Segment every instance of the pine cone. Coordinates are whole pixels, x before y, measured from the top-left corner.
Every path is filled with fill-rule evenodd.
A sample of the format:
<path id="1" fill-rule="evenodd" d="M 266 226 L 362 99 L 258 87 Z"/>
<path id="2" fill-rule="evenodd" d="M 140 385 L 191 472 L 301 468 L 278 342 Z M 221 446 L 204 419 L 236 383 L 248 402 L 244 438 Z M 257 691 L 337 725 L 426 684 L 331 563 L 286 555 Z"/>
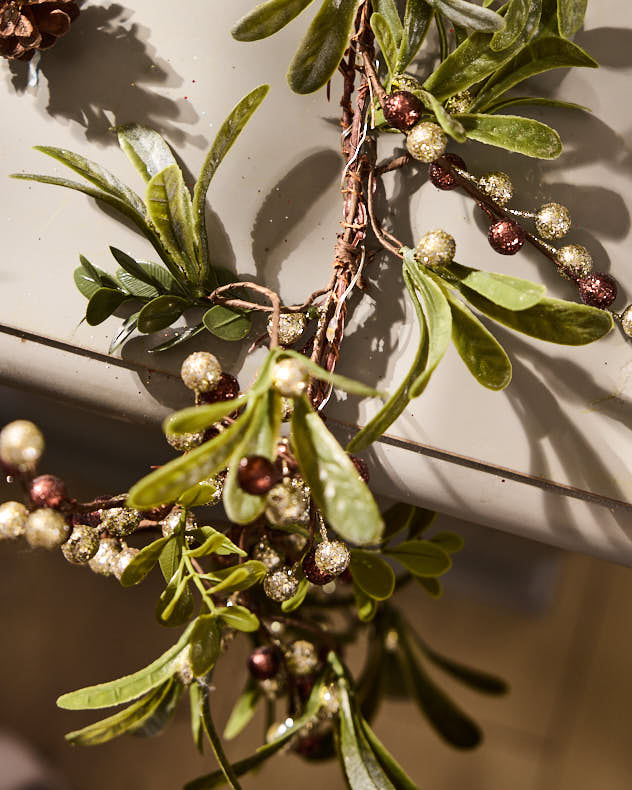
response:
<path id="1" fill-rule="evenodd" d="M 72 21 L 79 15 L 79 9 L 74 0 L 0 0 L 0 56 L 10 59 L 30 60 L 36 51 L 46 49 L 54 45 L 57 38 L 67 34 Z"/>

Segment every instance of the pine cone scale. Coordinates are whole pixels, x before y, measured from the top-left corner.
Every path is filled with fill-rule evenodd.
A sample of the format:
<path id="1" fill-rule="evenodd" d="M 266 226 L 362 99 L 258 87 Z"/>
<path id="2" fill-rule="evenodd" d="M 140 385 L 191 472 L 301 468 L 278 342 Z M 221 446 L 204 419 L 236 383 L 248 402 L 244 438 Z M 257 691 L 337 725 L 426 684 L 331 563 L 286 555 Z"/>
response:
<path id="1" fill-rule="evenodd" d="M 58 38 L 67 34 L 72 23 L 79 14 L 79 9 L 74 0 L 4 0 L 0 0 L 0 56 L 12 59 L 30 60 L 36 50 L 42 50 L 53 46 Z"/>

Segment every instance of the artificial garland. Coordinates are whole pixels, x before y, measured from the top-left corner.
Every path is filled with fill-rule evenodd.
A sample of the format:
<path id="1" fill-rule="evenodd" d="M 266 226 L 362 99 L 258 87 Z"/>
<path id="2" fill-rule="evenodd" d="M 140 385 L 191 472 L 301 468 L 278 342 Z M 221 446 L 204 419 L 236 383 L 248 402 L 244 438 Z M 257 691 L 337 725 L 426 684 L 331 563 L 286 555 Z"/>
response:
<path id="1" fill-rule="evenodd" d="M 504 682 L 441 656 L 414 631 L 392 599 L 399 587 L 414 582 L 435 598 L 462 540 L 452 533 L 431 533 L 433 513 L 401 503 L 381 514 L 369 490 L 367 464 L 354 454 L 373 443 L 425 388 L 451 341 L 473 376 L 485 387 L 500 391 L 511 382 L 511 361 L 487 326 L 494 321 L 541 340 L 575 346 L 594 342 L 609 332 L 616 318 L 626 336 L 632 336 L 632 306 L 614 314 L 617 283 L 608 273 L 594 272 L 590 251 L 575 243 L 553 246 L 572 229 L 567 209 L 551 202 L 532 211 L 512 209 L 513 185 L 505 172 L 475 174 L 446 144 L 470 139 L 546 160 L 560 155 L 562 145 L 556 131 L 534 119 L 504 114 L 510 105 L 564 103 L 507 93 L 525 79 L 553 68 L 597 65 L 571 38 L 583 22 L 586 0 L 511 0 L 496 11 L 462 0 L 407 0 L 402 17 L 394 0 L 324 0 L 290 64 L 288 80 L 293 90 L 304 94 L 334 84 L 337 70 L 342 77 L 343 228 L 335 244 L 333 275 L 300 304 L 284 305 L 273 290 L 215 267 L 205 228 L 206 196 L 217 168 L 267 93 L 267 86 L 258 87 L 238 103 L 219 130 L 191 195 L 173 153 L 157 132 L 136 123 L 118 128 L 119 143 L 147 183 L 145 200 L 98 165 L 64 149 L 39 148 L 81 175 L 88 183 L 25 173 L 15 176 L 78 190 L 124 214 L 151 243 L 161 263 L 138 261 L 116 247 L 110 249 L 120 268 L 112 275 L 82 258 L 74 282 L 87 299 L 86 322 L 98 325 L 128 301 L 138 306 L 112 339 L 111 352 L 136 331 L 147 334 L 164 330 L 193 308 L 206 307 L 202 321 L 153 347 L 156 352 L 184 343 L 205 330 L 224 340 L 243 341 L 257 312 L 268 316 L 267 332 L 254 343 L 270 347 L 254 382 L 244 390 L 209 351 L 193 351 L 182 364 L 182 382 L 194 395 L 194 405 L 172 415 L 164 424 L 166 438 L 179 455 L 120 495 L 82 503 L 72 499 L 59 477 L 34 474 L 45 443 L 36 425 L 20 419 L 0 431 L 0 459 L 8 475 L 25 488 L 26 501 L 0 505 L 0 538 L 24 537 L 32 547 L 61 548 L 66 559 L 133 587 L 158 566 L 166 582 L 155 609 L 160 624 L 186 627 L 172 646 L 145 668 L 121 679 L 62 695 L 58 705 L 74 710 L 127 705 L 119 712 L 67 736 L 72 743 L 94 746 L 124 733 L 155 732 L 165 726 L 186 690 L 190 701 L 193 739 L 201 750 L 206 735 L 221 768 L 186 785 L 191 790 L 239 784 L 239 778 L 287 746 L 309 759 L 337 755 L 350 788 L 412 788 L 416 787 L 369 726 L 394 671 L 401 674 L 412 697 L 441 736 L 460 749 L 478 745 L 481 731 L 426 674 L 427 662 L 483 693 L 502 694 Z M 488 239 L 495 252 L 513 256 L 527 242 L 538 248 L 577 289 L 582 303 L 548 298 L 542 285 L 457 264 L 454 238 L 444 230 L 429 230 L 412 249 L 393 236 L 375 201 L 384 173 L 427 163 L 429 179 L 439 191 L 463 189 L 490 219 Z M 363 274 L 377 248 L 401 260 L 404 283 L 420 326 L 419 346 L 409 372 L 391 397 L 334 372 L 343 341 L 350 295 L 364 286 Z M 267 742 L 253 755 L 231 765 L 213 723 L 210 681 L 214 665 L 239 631 L 252 639 L 248 681 L 224 730 L 232 738 L 248 724 L 258 704 L 267 699 Z M 361 397 L 383 398 L 385 404 L 344 450 L 324 423 L 325 408 L 333 387 Z M 274 34 L 310 6 L 310 0 L 268 0 L 238 22 L 232 35 L 246 42 Z M 433 23 L 439 36 L 438 67 L 422 80 L 410 74 Z M 364 630 L 369 634 L 365 667 L 353 674 L 344 663 L 344 647 Z M 378 143 L 386 133 L 404 133 L 406 151 L 380 162 Z M 222 502 L 227 521 L 210 510 Z"/>

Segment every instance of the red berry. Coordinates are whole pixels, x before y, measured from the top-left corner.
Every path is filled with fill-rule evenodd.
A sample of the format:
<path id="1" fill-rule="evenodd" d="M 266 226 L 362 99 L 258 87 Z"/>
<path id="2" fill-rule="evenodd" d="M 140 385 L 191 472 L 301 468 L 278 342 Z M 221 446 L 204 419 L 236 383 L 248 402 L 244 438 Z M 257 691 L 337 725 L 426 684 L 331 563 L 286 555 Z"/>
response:
<path id="1" fill-rule="evenodd" d="M 526 239 L 526 234 L 523 228 L 515 222 L 506 219 L 502 219 L 492 224 L 489 229 L 488 236 L 489 243 L 496 252 L 505 255 L 512 255 L 518 252 L 522 247 Z"/>
<path id="2" fill-rule="evenodd" d="M 459 186 L 453 175 L 436 162 L 432 162 L 429 166 L 429 178 L 432 184 L 437 188 L 444 191 L 452 190 Z M 466 170 L 467 168 L 465 161 L 458 155 L 451 153 L 446 153 L 443 158 L 459 169 Z"/>
<path id="3" fill-rule="evenodd" d="M 305 556 L 302 563 L 303 572 L 308 581 L 315 585 L 322 586 L 327 584 L 336 578 L 334 575 L 325 573 L 318 568 L 315 561 L 315 548 L 312 548 Z"/>
<path id="4" fill-rule="evenodd" d="M 577 284 L 580 297 L 585 304 L 603 309 L 610 306 L 615 300 L 617 295 L 617 283 L 609 274 L 601 272 L 588 274 L 588 275 L 577 280 Z"/>
<path id="5" fill-rule="evenodd" d="M 264 495 L 275 485 L 282 479 L 277 465 L 264 456 L 257 456 L 255 455 L 242 458 L 239 464 L 237 475 L 237 480 L 241 489 L 252 495 Z"/>
<path id="6" fill-rule="evenodd" d="M 61 479 L 53 475 L 45 474 L 33 479 L 30 486 L 30 497 L 33 505 L 39 508 L 47 508 L 58 509 L 67 499 L 67 493 L 65 484 Z"/>
<path id="7" fill-rule="evenodd" d="M 363 481 L 368 484 L 369 482 L 369 473 L 368 466 L 365 460 L 357 456 L 351 455 L 350 454 L 350 458 Z"/>
<path id="8" fill-rule="evenodd" d="M 420 120 L 424 110 L 423 103 L 415 95 L 408 91 L 396 91 L 386 96 L 382 102 L 382 107 L 385 119 L 390 126 L 401 131 L 407 131 L 417 124 Z"/>
<path id="9" fill-rule="evenodd" d="M 256 648 L 249 657 L 248 662 L 248 668 L 252 676 L 258 680 L 267 680 L 276 676 L 279 670 L 280 664 L 280 656 L 278 650 L 272 646 L 262 646 Z"/>
<path id="10" fill-rule="evenodd" d="M 222 373 L 219 381 L 216 387 L 207 392 L 199 392 L 198 399 L 200 404 L 210 404 L 222 401 L 235 399 L 239 394 L 240 388 L 238 380 L 232 375 L 227 373 Z"/>

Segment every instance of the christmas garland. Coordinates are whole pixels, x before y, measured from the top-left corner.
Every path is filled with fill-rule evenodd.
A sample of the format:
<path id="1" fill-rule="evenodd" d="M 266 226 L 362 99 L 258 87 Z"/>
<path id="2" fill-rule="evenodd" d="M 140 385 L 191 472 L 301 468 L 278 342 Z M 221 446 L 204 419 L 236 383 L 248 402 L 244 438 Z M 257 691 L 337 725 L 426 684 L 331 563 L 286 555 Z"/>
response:
<path id="1" fill-rule="evenodd" d="M 407 0 L 402 17 L 394 0 L 324 0 L 291 62 L 287 78 L 294 92 L 307 93 L 342 82 L 343 218 L 329 281 L 299 304 L 285 305 L 274 291 L 215 266 L 205 227 L 206 196 L 218 167 L 267 94 L 268 86 L 259 86 L 238 103 L 217 133 L 192 193 L 169 146 L 156 131 L 135 123 L 118 128 L 119 143 L 147 185 L 144 199 L 97 164 L 64 149 L 38 148 L 82 176 L 83 182 L 26 173 L 14 177 L 76 189 L 118 211 L 148 239 L 161 262 L 138 261 L 117 247 L 109 248 L 119 268 L 112 275 L 83 258 L 73 278 L 87 300 L 86 322 L 96 326 L 129 302 L 136 308 L 112 339 L 112 352 L 134 333 L 162 332 L 190 310 L 205 307 L 202 321 L 152 348 L 158 353 L 207 331 L 227 342 L 246 339 L 257 312 L 266 314 L 268 353 L 253 383 L 245 391 L 209 351 L 190 353 L 180 373 L 195 402 L 164 421 L 165 436 L 179 455 L 118 496 L 81 503 L 71 498 L 59 477 L 34 474 L 45 443 L 37 426 L 20 419 L 0 431 L 0 459 L 8 475 L 25 488 L 26 501 L 0 505 L 0 538 L 24 537 L 32 547 L 60 548 L 67 560 L 133 587 L 158 566 L 165 582 L 155 610 L 160 624 L 186 627 L 176 642 L 145 668 L 123 678 L 63 695 L 57 703 L 67 709 L 125 708 L 66 737 L 73 743 L 93 746 L 123 734 L 162 730 L 185 692 L 190 700 L 193 739 L 201 751 L 206 737 L 221 768 L 188 784 L 187 788 L 240 787 L 238 779 L 287 746 L 309 759 L 337 755 L 348 784 L 355 790 L 416 787 L 369 726 L 392 673 L 398 671 L 432 727 L 458 749 L 479 744 L 480 728 L 428 677 L 427 663 L 483 693 L 503 694 L 504 682 L 440 655 L 415 632 L 392 598 L 400 587 L 414 582 L 435 598 L 462 540 L 450 532 L 431 533 L 434 513 L 401 503 L 381 514 L 369 489 L 366 462 L 354 455 L 374 442 L 425 388 L 451 342 L 478 383 L 497 391 L 511 383 L 511 360 L 487 326 L 495 322 L 544 341 L 576 346 L 598 341 L 618 320 L 625 335 L 632 336 L 632 305 L 619 315 L 610 310 L 618 288 L 611 275 L 593 270 L 590 252 L 580 244 L 552 245 L 570 231 L 571 219 L 564 206 L 550 202 L 533 211 L 512 209 L 513 185 L 505 172 L 475 174 L 446 144 L 473 140 L 543 160 L 561 153 L 559 134 L 539 121 L 504 113 L 512 105 L 574 105 L 510 92 L 525 80 L 549 69 L 598 65 L 571 38 L 582 25 L 587 0 L 510 0 L 497 10 L 461 0 Z M 489 218 L 489 244 L 498 254 L 513 255 L 527 242 L 542 252 L 577 289 L 582 303 L 547 297 L 543 285 L 457 263 L 454 238 L 443 229 L 427 232 L 413 249 L 394 237 L 375 203 L 384 173 L 427 164 L 429 179 L 439 191 L 463 189 Z M 419 325 L 419 345 L 411 368 L 392 396 L 336 373 L 351 294 L 364 288 L 363 275 L 377 249 L 401 261 L 404 283 Z M 223 732 L 233 738 L 249 723 L 259 703 L 268 700 L 268 736 L 256 754 L 231 765 L 213 722 L 210 683 L 214 665 L 239 631 L 252 639 L 248 681 Z M 332 388 L 385 402 L 344 450 L 322 419 Z M 0 4 L 0 52 L 11 57 L 28 57 L 26 37 L 16 38 L 19 23 L 61 12 L 71 21 L 75 3 L 24 3 L 12 1 Z M 267 0 L 237 22 L 232 36 L 246 42 L 273 35 L 307 8 L 312 0 Z M 411 74 L 431 25 L 438 33 L 438 67 L 422 79 Z M 368 632 L 365 668 L 353 675 L 343 661 L 343 647 Z M 404 133 L 406 151 L 382 161 L 377 154 L 381 137 Z M 222 502 L 226 519 L 205 510 Z M 341 630 L 333 614 L 343 611 L 348 619 Z"/>

